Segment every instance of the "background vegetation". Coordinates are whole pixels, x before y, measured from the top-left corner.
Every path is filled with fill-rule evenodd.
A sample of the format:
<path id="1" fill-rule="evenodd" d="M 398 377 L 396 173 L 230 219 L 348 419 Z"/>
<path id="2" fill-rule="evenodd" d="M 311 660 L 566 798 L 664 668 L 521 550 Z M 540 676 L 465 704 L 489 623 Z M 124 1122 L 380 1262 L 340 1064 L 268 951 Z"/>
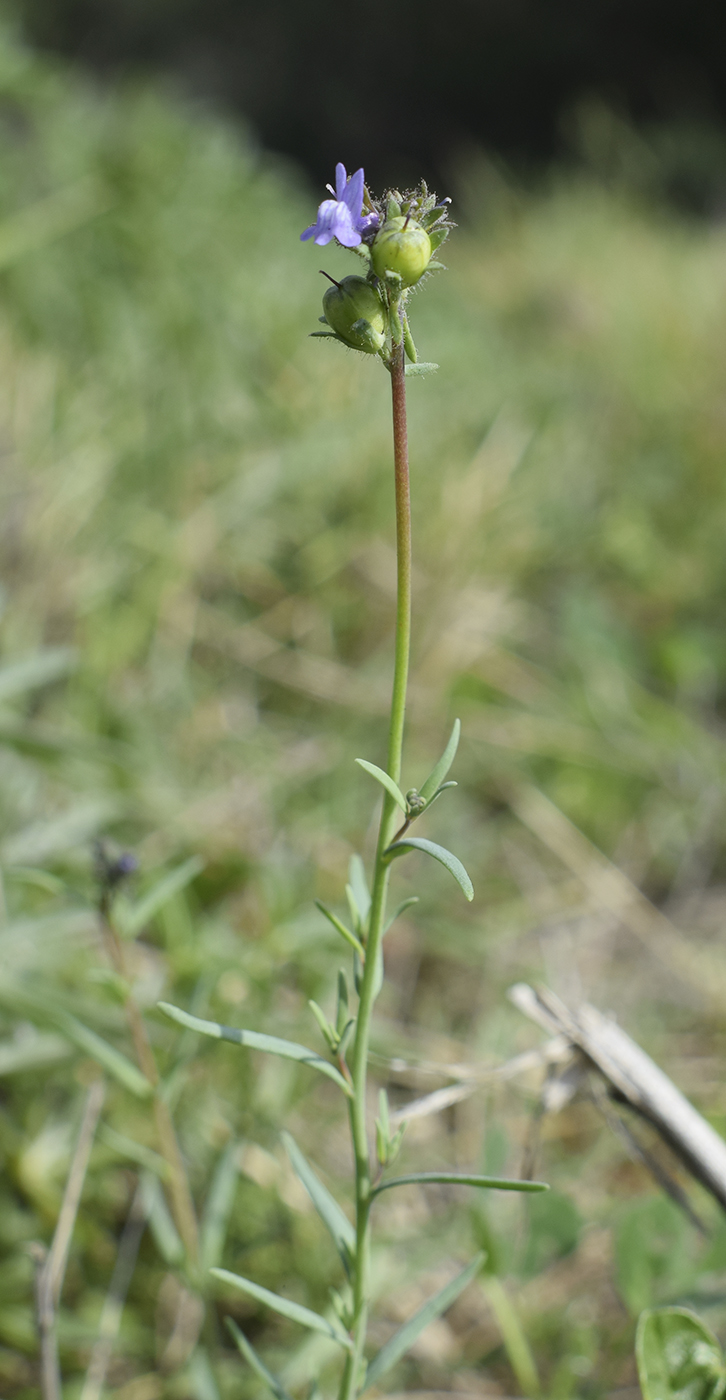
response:
<path id="1" fill-rule="evenodd" d="M 131 953 L 154 1044 L 173 1077 L 177 1121 L 197 1200 L 220 1222 L 209 1256 L 320 1308 L 336 1275 L 334 1257 L 283 1161 L 277 1131 L 284 1122 L 344 1193 L 348 1165 L 337 1100 L 306 1072 L 179 1036 L 152 1009 L 160 996 L 227 1021 L 318 1042 L 306 998 L 330 1005 L 338 951 L 312 899 L 339 903 L 351 850 L 371 851 L 372 791 L 354 756 L 380 762 L 391 661 L 393 564 L 387 391 L 380 367 L 306 339 L 319 313 L 318 265 L 343 268 L 342 254 L 298 243 L 317 199 L 294 170 L 261 156 L 227 125 L 184 108 L 159 87 L 100 93 L 65 68 L 31 56 L 6 35 L 0 48 L 0 545 L 4 586 L 0 641 L 1 1038 L 0 1373 L 5 1397 L 37 1395 L 29 1241 L 50 1238 L 86 1087 L 97 1071 L 67 1017 L 129 1051 L 94 918 L 93 838 L 102 833 L 139 856 L 136 901 L 182 866 L 177 890 L 144 919 Z M 411 386 L 416 565 L 414 682 L 405 776 L 419 781 L 458 713 L 464 722 L 456 801 L 439 804 L 426 832 L 462 852 L 478 895 L 466 908 L 445 873 L 410 860 L 395 881 L 423 899 L 391 935 L 375 1062 L 397 1105 L 476 1067 L 482 1088 L 455 1109 L 411 1124 L 403 1162 L 518 1171 L 532 1136 L 542 1071 L 507 1081 L 486 1073 L 542 1039 L 506 1000 L 507 986 L 526 977 L 613 1011 L 720 1129 L 724 1128 L 724 631 L 726 232 L 683 220 L 638 197 L 628 176 L 637 140 L 598 113 L 609 134 L 609 176 L 553 177 L 536 195 L 519 193 L 484 163 L 470 165 L 454 191 L 465 226 L 452 241 L 449 266 L 414 307 L 417 344 L 441 372 Z M 418 1300 L 408 1275 L 425 1258 L 431 1289 L 484 1239 L 493 1273 L 427 1333 L 394 1382 L 402 1388 L 518 1395 L 527 1366 L 503 1345 L 500 1281 L 526 1332 L 547 1394 L 595 1396 L 633 1385 L 633 1319 L 648 1302 L 692 1298 L 722 1323 L 726 1239 L 708 1200 L 695 1200 L 710 1232 L 703 1241 L 581 1097 L 542 1121 L 538 1168 L 554 1190 L 534 1203 L 490 1199 L 485 1216 L 447 1193 L 401 1193 L 381 1210 L 384 1240 L 378 1259 L 381 1339 Z M 77 1395 L 139 1176 L 154 1201 L 108 1382 L 119 1400 L 212 1396 L 210 1377 L 186 1363 L 173 1271 L 175 1241 L 153 1186 L 159 1163 L 145 1105 L 111 1077 L 63 1297 L 61 1341 L 68 1396 Z M 238 1297 L 221 1299 L 297 1387 L 307 1383 L 318 1353 L 296 1330 Z M 626 896 L 608 899 L 595 846 L 668 915 L 669 934 L 650 935 Z M 229 1396 L 252 1394 L 256 1384 L 228 1352 L 216 1381 Z"/>

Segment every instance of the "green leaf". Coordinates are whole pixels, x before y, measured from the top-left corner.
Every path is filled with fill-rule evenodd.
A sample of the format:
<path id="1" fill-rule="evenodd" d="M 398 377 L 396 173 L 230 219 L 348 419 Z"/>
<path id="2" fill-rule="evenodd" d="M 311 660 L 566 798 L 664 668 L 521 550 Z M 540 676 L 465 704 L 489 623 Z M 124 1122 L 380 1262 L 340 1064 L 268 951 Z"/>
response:
<path id="1" fill-rule="evenodd" d="M 188 1378 L 189 1394 L 196 1400 L 221 1400 L 221 1398 L 207 1348 L 198 1342 L 188 1362 Z"/>
<path id="2" fill-rule="evenodd" d="M 410 907 L 419 901 L 419 896 L 411 896 L 400 903 L 384 928 L 384 937 L 395 921 Z"/>
<path id="3" fill-rule="evenodd" d="M 443 226 L 443 228 L 433 229 L 429 231 L 429 238 L 431 243 L 432 251 L 436 251 L 443 243 L 447 238 L 449 230 Z"/>
<path id="4" fill-rule="evenodd" d="M 142 1202 L 156 1245 L 163 1260 L 171 1267 L 178 1266 L 185 1256 L 185 1250 L 166 1202 L 160 1182 L 156 1176 L 148 1171 L 143 1171 L 141 1175 Z"/>
<path id="5" fill-rule="evenodd" d="M 498 1178 L 449 1172 L 421 1172 L 391 1179 L 383 1182 L 371 1191 L 371 1198 L 390 1188 L 412 1184 L 422 1184 L 449 1183 L 479 1188 L 537 1193 L 550 1190 L 546 1183 L 523 1180 Z"/>
<path id="6" fill-rule="evenodd" d="M 694 1313 L 680 1306 L 644 1311 L 639 1320 L 636 1337 L 636 1355 L 639 1378 L 644 1400 L 720 1400 L 726 1390 L 726 1376 L 721 1348 L 715 1336 Z"/>
<path id="7" fill-rule="evenodd" d="M 451 852 L 439 845 L 425 839 L 405 836 L 399 841 L 388 847 L 385 853 L 389 858 L 395 858 L 405 853 L 410 848 L 420 850 L 434 858 L 447 868 L 460 886 L 468 901 L 472 902 L 474 895 L 473 886 L 469 876 L 462 863 Z"/>
<path id="8" fill-rule="evenodd" d="M 339 1057 L 345 1056 L 351 1038 L 356 1026 L 356 1018 L 351 1018 L 344 1027 L 340 1035 L 340 1039 L 337 1051 Z"/>
<path id="9" fill-rule="evenodd" d="M 266 1385 L 277 1400 L 292 1400 L 288 1393 L 277 1379 L 268 1369 L 232 1318 L 226 1316 L 225 1323 L 241 1354 L 249 1364 L 251 1368 Z"/>
<path id="10" fill-rule="evenodd" d="M 333 1239 L 339 1254 L 347 1271 L 355 1251 L 356 1237 L 354 1228 L 334 1198 L 320 1180 L 289 1133 L 283 1131 L 281 1136 L 293 1170 L 305 1188 L 317 1212 Z"/>
<path id="11" fill-rule="evenodd" d="M 405 373 L 406 377 L 416 376 L 428 374 L 438 370 L 439 365 L 431 362 L 418 362 L 405 365 Z"/>
<path id="12" fill-rule="evenodd" d="M 136 1096 L 142 1098 L 149 1098 L 153 1093 L 153 1086 L 137 1067 L 119 1051 L 70 1014 L 60 1010 L 54 1010 L 51 1014 L 59 1030 L 74 1044 L 93 1059 Z"/>
<path id="13" fill-rule="evenodd" d="M 301 1305 L 274 1293 L 250 1280 L 221 1268 L 214 1268 L 209 1271 L 214 1277 L 265 1304 L 283 1316 L 312 1330 L 320 1332 L 349 1351 L 353 1351 L 353 1341 L 344 1332 L 322 1316 Z"/>
<path id="14" fill-rule="evenodd" d="M 378 781 L 388 792 L 406 816 L 407 813 L 407 803 L 396 782 L 383 770 L 374 764 L 359 758 L 354 761 Z"/>
<path id="15" fill-rule="evenodd" d="M 337 916 L 318 900 L 315 901 L 317 907 L 320 911 L 329 921 L 336 930 L 344 939 L 360 956 L 364 958 L 364 948 L 360 941 Z"/>
<path id="16" fill-rule="evenodd" d="M 445 779 L 453 763 L 458 747 L 460 737 L 461 727 L 458 717 L 454 723 L 451 735 L 443 754 L 420 789 L 420 794 L 428 803 Z"/>
<path id="17" fill-rule="evenodd" d="M 336 1022 L 335 1026 L 337 1035 L 340 1036 L 349 1022 L 349 998 L 347 982 L 344 971 L 338 970 L 337 987 Z"/>
<path id="18" fill-rule="evenodd" d="M 163 1180 L 168 1179 L 169 1169 L 165 1159 L 153 1150 L 118 1132 L 101 1121 L 97 1131 L 97 1139 L 123 1159 L 132 1161 Z"/>
<path id="19" fill-rule="evenodd" d="M 123 926 L 121 931 L 125 937 L 132 938 L 144 928 L 159 910 L 192 881 L 204 867 L 205 863 L 200 857 L 194 856 L 166 875 L 157 883 L 135 904 L 127 910 L 123 918 Z"/>
<path id="20" fill-rule="evenodd" d="M 221 1259 L 239 1176 L 239 1143 L 233 1142 L 220 1154 L 205 1202 L 200 1222 L 200 1251 L 202 1268 L 211 1268 Z"/>
<path id="21" fill-rule="evenodd" d="M 447 1310 L 476 1276 L 484 1261 L 484 1254 L 480 1253 L 463 1271 L 423 1305 L 387 1342 L 368 1366 L 364 1384 L 365 1388 L 378 1383 L 384 1374 L 409 1350 L 426 1327 Z"/>
<path id="22" fill-rule="evenodd" d="M 451 780 L 440 785 L 428 802 L 426 811 L 428 810 L 439 797 L 445 791 L 458 786 L 456 781 Z"/>
<path id="23" fill-rule="evenodd" d="M 299 1044 L 268 1035 L 247 1030 L 229 1027 L 193 1016 L 165 1002 L 161 1002 L 157 1005 L 163 1013 L 182 1026 L 213 1038 L 224 1040 L 247 1048 L 259 1050 L 303 1063 L 332 1079 L 348 1097 L 352 1097 L 352 1090 L 338 1070 L 314 1051 Z"/>
<path id="24" fill-rule="evenodd" d="M 359 854 L 353 854 L 350 859 L 349 866 L 349 887 L 352 893 L 355 905 L 359 913 L 361 928 L 366 929 L 371 903 L 371 898 L 363 862 Z"/>
<path id="25" fill-rule="evenodd" d="M 338 1037 L 334 1027 L 331 1026 L 322 1010 L 314 1000 L 310 999 L 308 1005 L 331 1052 L 336 1052 Z"/>

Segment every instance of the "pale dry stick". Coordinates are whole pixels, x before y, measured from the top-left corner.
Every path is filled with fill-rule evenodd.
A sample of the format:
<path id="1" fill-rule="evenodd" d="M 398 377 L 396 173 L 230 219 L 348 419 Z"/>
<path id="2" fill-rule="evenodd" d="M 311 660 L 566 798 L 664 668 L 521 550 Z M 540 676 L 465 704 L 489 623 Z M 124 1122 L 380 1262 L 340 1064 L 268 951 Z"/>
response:
<path id="1" fill-rule="evenodd" d="M 658 960 L 711 1006 L 721 1012 L 726 998 L 726 980 L 722 965 L 702 954 L 696 957 L 686 937 L 638 888 L 619 868 L 612 864 L 548 798 L 533 785 L 509 785 L 505 791 L 512 809 L 519 818 L 582 882 L 593 898 L 618 918 Z"/>
<path id="2" fill-rule="evenodd" d="M 510 1079 L 544 1066 L 562 1062 L 571 1057 L 571 1044 L 565 1036 L 557 1036 L 540 1048 L 522 1053 L 500 1065 L 483 1069 L 476 1066 L 455 1066 L 456 1072 L 461 1075 L 464 1069 L 467 1073 L 466 1080 L 436 1090 L 422 1097 L 403 1105 L 389 1114 L 392 1126 L 440 1112 L 468 1098 L 485 1084 Z M 446 1072 L 447 1066 L 438 1066 L 438 1072 Z"/>
<path id="3" fill-rule="evenodd" d="M 113 1351 L 113 1346 L 119 1331 L 126 1297 L 135 1266 L 139 1248 L 150 1212 L 150 1204 L 146 1199 L 142 1186 L 138 1185 L 136 1189 L 119 1244 L 115 1263 L 99 1324 L 98 1335 L 92 1351 L 81 1394 L 80 1400 L 100 1400 Z"/>
<path id="4" fill-rule="evenodd" d="M 564 1034 L 600 1072 L 616 1093 L 652 1125 L 692 1174 L 726 1210 L 726 1143 L 680 1092 L 668 1077 L 616 1022 L 586 1003 L 570 1011 L 553 993 L 543 987 L 536 992 L 525 984 L 518 984 L 509 990 L 509 997 L 521 1012 L 550 1032 Z"/>
<path id="5" fill-rule="evenodd" d="M 196 1268 L 199 1258 L 199 1236 L 197 1220 L 186 1171 L 170 1111 L 162 1095 L 158 1067 L 141 1012 L 129 987 L 124 1002 L 124 1008 L 139 1067 L 153 1088 L 153 1110 L 159 1149 L 169 1169 L 169 1192 L 171 1209 L 191 1267 Z M 109 894 L 104 892 L 99 907 L 102 934 L 109 958 L 117 974 L 128 988 L 125 949 L 112 921 Z"/>
<path id="6" fill-rule="evenodd" d="M 44 1400 L 61 1400 L 62 1393 L 56 1329 L 56 1315 L 66 1270 L 70 1246 L 93 1142 L 105 1095 L 105 1084 L 101 1078 L 92 1084 L 87 1097 L 80 1129 L 50 1250 L 46 1253 L 42 1245 L 34 1245 L 32 1252 L 36 1265 L 36 1316 L 41 1348 L 41 1392 Z"/>
<path id="7" fill-rule="evenodd" d="M 684 1213 L 702 1236 L 708 1237 L 709 1231 L 693 1207 L 680 1184 L 654 1155 L 637 1137 L 630 1127 L 614 1109 L 612 1102 L 603 1083 L 591 1074 L 589 1087 L 593 1101 L 613 1133 L 622 1141 L 631 1160 L 642 1163 L 658 1184 Z"/>

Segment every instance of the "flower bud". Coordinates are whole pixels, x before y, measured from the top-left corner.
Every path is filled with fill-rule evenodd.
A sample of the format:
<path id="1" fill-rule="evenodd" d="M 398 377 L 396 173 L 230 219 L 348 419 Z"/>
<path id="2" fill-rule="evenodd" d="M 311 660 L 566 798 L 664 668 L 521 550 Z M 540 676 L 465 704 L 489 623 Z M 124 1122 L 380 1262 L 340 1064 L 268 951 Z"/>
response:
<path id="1" fill-rule="evenodd" d="M 384 279 L 387 272 L 398 274 L 404 287 L 413 286 L 420 278 L 427 267 L 432 254 L 430 239 L 424 228 L 412 219 L 399 216 L 388 220 L 379 231 L 374 240 L 371 252 L 373 267 L 379 278 Z"/>
<path id="2" fill-rule="evenodd" d="M 426 801 L 416 789 L 411 789 L 406 794 L 406 799 L 409 816 L 415 816 L 420 814 L 426 806 Z"/>
<path id="3" fill-rule="evenodd" d="M 379 293 L 372 284 L 360 276 L 351 275 L 327 289 L 323 298 L 323 307 L 327 323 L 339 338 L 351 348 L 367 353 L 376 354 L 385 345 L 385 326 L 384 309 Z"/>

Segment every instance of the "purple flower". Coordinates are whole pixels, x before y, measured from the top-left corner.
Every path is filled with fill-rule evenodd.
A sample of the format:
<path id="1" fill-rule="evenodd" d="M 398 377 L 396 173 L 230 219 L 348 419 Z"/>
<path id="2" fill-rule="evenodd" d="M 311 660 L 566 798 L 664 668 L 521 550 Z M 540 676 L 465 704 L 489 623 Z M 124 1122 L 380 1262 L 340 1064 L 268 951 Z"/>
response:
<path id="1" fill-rule="evenodd" d="M 336 188 L 327 187 L 335 197 L 324 201 L 319 207 L 317 221 L 302 233 L 301 242 L 313 238 L 318 245 L 326 245 L 335 237 L 344 247 L 354 247 L 361 243 L 361 234 L 378 224 L 378 214 L 362 215 L 364 184 L 364 170 L 360 169 L 348 179 L 346 170 L 342 163 L 336 165 Z"/>

